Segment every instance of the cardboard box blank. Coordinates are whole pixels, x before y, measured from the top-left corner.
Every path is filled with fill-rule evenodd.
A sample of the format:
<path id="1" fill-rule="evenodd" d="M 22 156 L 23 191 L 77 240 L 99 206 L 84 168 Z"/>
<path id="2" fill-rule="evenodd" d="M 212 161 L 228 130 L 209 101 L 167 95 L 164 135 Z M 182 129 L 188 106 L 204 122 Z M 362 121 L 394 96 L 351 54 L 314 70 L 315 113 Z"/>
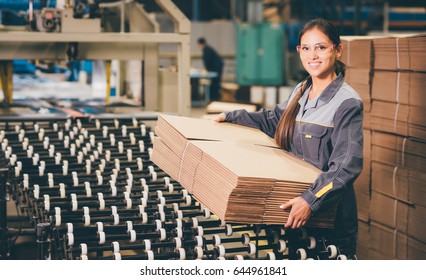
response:
<path id="1" fill-rule="evenodd" d="M 383 163 L 372 161 L 372 182 L 371 186 L 373 191 L 379 192 L 406 202 L 416 205 L 420 205 L 426 208 L 426 173 L 413 170 L 401 167 L 397 167 Z"/>
<path id="2" fill-rule="evenodd" d="M 371 171 L 371 160 L 368 158 L 364 158 L 363 161 L 363 167 L 362 171 L 359 176 L 356 180 L 354 184 L 356 190 L 360 189 L 361 190 L 365 192 L 369 192 L 370 191 Z"/>
<path id="3" fill-rule="evenodd" d="M 314 166 L 299 158 L 281 149 L 277 149 L 273 140 L 258 130 L 228 123 L 215 123 L 211 121 L 191 118 L 160 115 L 157 122 L 156 133 L 158 137 L 154 139 L 154 149 L 151 160 L 167 172 L 192 194 L 202 204 L 224 221 L 255 224 L 283 224 L 287 221 L 289 212 L 280 210 L 279 206 L 283 203 L 298 196 L 312 185 L 321 171 Z M 331 207 L 309 219 L 307 226 L 333 228 L 336 207 Z"/>
<path id="4" fill-rule="evenodd" d="M 372 221 L 375 221 L 387 226 L 395 229 L 415 239 L 426 243 L 426 228 L 424 224 L 424 217 L 426 217 L 426 207 L 418 205 L 410 205 L 380 193 L 373 191 L 371 196 L 370 215 Z"/>
<path id="5" fill-rule="evenodd" d="M 425 71 L 426 67 L 425 63 L 426 59 L 426 54 L 424 51 L 424 46 L 426 42 L 426 34 L 417 34 L 413 35 L 393 35 L 393 37 L 379 38 L 374 38 L 374 50 L 375 56 L 374 69 L 393 70 L 400 70 Z"/>
<path id="6" fill-rule="evenodd" d="M 426 243 L 413 239 L 402 233 L 379 223 L 372 221 L 370 224 L 369 233 L 370 241 L 369 243 L 370 247 L 368 259 L 375 260 L 388 260 L 392 259 L 407 260 L 422 260 L 426 259 Z"/>
<path id="7" fill-rule="evenodd" d="M 362 190 L 356 188 L 355 192 L 357 204 L 358 215 L 358 219 L 365 222 L 368 222 L 370 217 L 370 192 L 366 192 Z"/>
<path id="8" fill-rule="evenodd" d="M 354 68 L 359 68 L 368 69 L 373 68 L 374 57 L 373 46 L 373 39 L 379 37 L 369 36 L 341 36 L 341 40 L 343 47 L 343 54 L 341 58 L 342 62 L 346 64 L 347 67 Z"/>
<path id="9" fill-rule="evenodd" d="M 409 138 L 391 134 L 374 131 L 372 133 L 372 160 L 387 164 L 394 166 L 403 167 L 424 172 L 424 167 L 426 164 L 426 141 L 422 141 L 417 139 Z"/>
<path id="10" fill-rule="evenodd" d="M 411 70 L 418 71 L 426 71 L 426 67 L 425 63 L 426 59 L 426 51 L 425 53 L 424 48 L 426 41 L 426 35 L 424 34 L 420 34 L 409 39 L 410 41 L 410 54 Z"/>
<path id="11" fill-rule="evenodd" d="M 371 108 L 371 87 L 372 81 L 371 83 L 372 77 L 371 70 L 368 68 L 347 68 L 345 75 L 345 81 L 356 90 L 362 99 L 364 106 L 364 111 L 369 112 Z"/>
<path id="12" fill-rule="evenodd" d="M 371 157 L 371 153 L 372 137 L 371 130 L 367 129 L 363 129 L 363 157 L 366 158 L 370 159 Z"/>
<path id="13" fill-rule="evenodd" d="M 370 191 L 371 169 L 371 131 L 369 130 L 365 130 L 364 128 L 363 133 L 363 168 L 360 175 L 359 176 L 356 180 L 354 184 L 355 188 L 355 190 L 360 189 L 364 191 L 364 192 L 368 192 Z"/>
<path id="14" fill-rule="evenodd" d="M 372 104 L 371 119 L 371 129 L 374 130 L 398 134 L 398 135 L 415 137 L 421 139 L 426 139 L 426 115 L 423 108 L 388 102 L 373 100 Z"/>
<path id="15" fill-rule="evenodd" d="M 426 107 L 426 99 L 424 95 L 424 91 L 426 87 L 426 73 L 385 71 L 374 71 L 374 76 L 372 84 L 372 99 L 377 100 L 410 105 L 416 107 Z"/>
<path id="16" fill-rule="evenodd" d="M 356 254 L 358 259 L 363 260 L 364 260 L 368 259 L 369 253 L 370 244 L 369 229 L 369 223 L 364 221 L 359 220 L 358 225 L 358 233 L 357 250 Z"/>
<path id="17" fill-rule="evenodd" d="M 363 129 L 370 130 L 371 128 L 371 112 L 363 112 Z"/>

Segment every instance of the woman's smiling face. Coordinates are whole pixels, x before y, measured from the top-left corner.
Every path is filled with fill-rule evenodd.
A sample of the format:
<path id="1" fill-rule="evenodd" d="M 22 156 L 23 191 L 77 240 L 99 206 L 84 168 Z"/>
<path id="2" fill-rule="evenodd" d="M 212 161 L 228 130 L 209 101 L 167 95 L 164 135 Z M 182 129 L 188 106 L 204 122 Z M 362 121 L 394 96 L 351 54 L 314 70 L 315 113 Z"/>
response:
<path id="1" fill-rule="evenodd" d="M 334 68 L 335 60 L 341 55 L 342 47 L 341 45 L 337 46 L 333 44 L 333 43 L 327 35 L 317 28 L 313 28 L 313 29 L 306 31 L 301 38 L 298 49 L 303 66 L 312 78 L 316 78 L 323 79 L 334 76 Z"/>

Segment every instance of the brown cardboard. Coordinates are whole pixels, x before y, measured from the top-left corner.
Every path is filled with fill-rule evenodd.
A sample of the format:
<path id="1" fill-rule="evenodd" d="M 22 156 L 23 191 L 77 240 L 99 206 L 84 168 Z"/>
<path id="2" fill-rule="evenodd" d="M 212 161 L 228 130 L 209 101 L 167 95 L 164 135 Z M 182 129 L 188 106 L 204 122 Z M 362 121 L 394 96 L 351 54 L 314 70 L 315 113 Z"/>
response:
<path id="1" fill-rule="evenodd" d="M 372 190 L 415 205 L 420 205 L 426 208 L 426 173 L 413 170 L 401 167 L 396 167 L 384 163 L 374 162 L 372 164 Z"/>
<path id="2" fill-rule="evenodd" d="M 394 228 L 410 237 L 411 237 L 422 242 L 426 242 L 426 228 L 424 224 L 424 218 L 426 214 L 426 207 L 419 205 L 409 205 L 401 201 L 380 193 L 372 191 L 370 210 L 370 216 L 372 221 L 378 222 L 389 227 Z"/>
<path id="3" fill-rule="evenodd" d="M 370 130 L 371 128 L 371 113 L 369 112 L 363 112 L 363 129 L 365 129 Z"/>
<path id="4" fill-rule="evenodd" d="M 244 109 L 248 112 L 255 112 L 256 110 L 256 105 L 252 104 L 243 104 L 239 103 L 225 102 L 213 101 L 206 106 L 206 112 L 209 114 L 214 114 L 231 111 Z"/>
<path id="5" fill-rule="evenodd" d="M 426 258 L 426 245 L 425 243 L 408 237 L 408 246 L 407 259 L 412 260 L 425 260 Z"/>
<path id="6" fill-rule="evenodd" d="M 426 115 L 423 108 L 388 102 L 373 100 L 372 104 L 371 119 L 371 129 L 374 130 L 398 134 L 404 136 L 410 136 L 426 140 L 425 134 L 426 130 Z"/>
<path id="7" fill-rule="evenodd" d="M 282 150 L 273 148 L 248 144 L 239 144 L 227 142 L 203 141 L 191 141 L 188 148 L 188 152 L 194 148 L 200 150 L 203 154 L 194 176 L 193 194 L 197 199 L 222 219 L 234 222 L 280 224 L 284 223 L 288 216 L 288 212 L 279 209 L 279 205 L 301 194 L 316 179 L 320 172 L 317 168 L 297 158 Z M 333 223 L 334 216 L 329 215 L 325 217 L 316 217 L 310 220 L 310 224 L 323 227 L 330 227 Z M 182 166 L 192 165 L 185 155 Z M 311 224 L 318 220 L 318 224 Z"/>
<path id="8" fill-rule="evenodd" d="M 364 111 L 369 112 L 371 108 L 371 80 L 372 76 L 370 68 L 347 68 L 345 75 L 345 81 L 357 91 L 361 98 L 363 102 L 364 106 Z"/>
<path id="9" fill-rule="evenodd" d="M 408 38 L 406 37 L 399 36 L 397 37 L 375 38 L 373 41 L 374 42 L 375 56 L 374 69 L 392 70 L 410 70 L 409 51 Z"/>
<path id="10" fill-rule="evenodd" d="M 363 191 L 368 193 L 370 189 L 371 171 L 371 160 L 368 158 L 363 158 L 363 168 L 360 174 L 354 183 L 355 189 L 358 189 L 363 190 Z"/>
<path id="11" fill-rule="evenodd" d="M 195 146 L 205 154 L 207 154 L 216 161 L 239 177 L 267 178 L 267 179 L 306 183 L 309 184 L 315 181 L 320 173 L 319 169 L 303 160 L 281 149 L 272 149 L 268 147 L 259 146 L 257 147 L 253 145 L 228 142 L 198 141 L 191 141 L 190 144 Z"/>
<path id="12" fill-rule="evenodd" d="M 426 99 L 424 93 L 426 86 L 426 73 L 423 73 L 414 72 L 410 73 L 410 89 L 409 100 L 410 100 L 409 104 L 413 106 L 422 107 L 426 107 Z M 423 64 L 425 63 L 423 59 Z"/>
<path id="13" fill-rule="evenodd" d="M 341 58 L 342 62 L 347 66 L 351 68 L 358 68 L 369 69 L 373 67 L 374 58 L 373 47 L 373 39 L 378 37 L 372 36 L 341 36 L 341 40 L 343 47 L 343 54 Z"/>
<path id="14" fill-rule="evenodd" d="M 355 190 L 361 190 L 366 193 L 369 193 L 370 189 L 371 171 L 371 131 L 364 128 L 363 133 L 363 168 L 359 176 L 356 180 L 354 184 L 355 188 Z"/>
<path id="15" fill-rule="evenodd" d="M 374 100 L 378 100 L 390 102 L 399 103 L 407 105 L 409 104 L 410 82 L 410 73 L 406 72 L 386 71 L 374 71 L 372 90 L 372 97 Z"/>
<path id="16" fill-rule="evenodd" d="M 426 59 L 426 54 L 424 50 L 424 48 L 426 41 L 426 35 L 424 34 L 420 34 L 418 35 L 413 37 L 409 39 L 410 41 L 410 54 L 411 70 L 418 71 L 426 71 L 426 67 L 425 63 Z"/>
<path id="17" fill-rule="evenodd" d="M 407 123 L 409 119 L 409 106 L 400 104 L 399 105 L 395 103 L 389 102 L 378 101 L 374 100 L 372 110 L 372 117 L 375 118 L 379 118 L 389 120 L 393 122 L 395 121 Z M 375 128 L 372 129 L 375 130 Z"/>
<path id="18" fill-rule="evenodd" d="M 368 259 L 369 255 L 370 242 L 369 231 L 369 223 L 361 220 L 359 220 L 358 223 L 358 234 L 357 249 L 356 254 L 358 259 L 360 260 L 364 260 Z"/>
<path id="19" fill-rule="evenodd" d="M 372 84 L 372 99 L 377 100 L 410 105 L 416 107 L 426 107 L 426 98 L 424 98 L 424 91 L 426 87 L 426 73 L 386 71 L 374 71 L 374 76 Z"/>
<path id="20" fill-rule="evenodd" d="M 406 260 L 422 260 L 426 259 L 426 243 L 414 239 L 394 229 L 373 221 L 370 224 L 369 232 L 370 241 L 369 243 L 370 247 L 368 259 L 375 260 L 388 260 L 393 259 Z"/>
<path id="21" fill-rule="evenodd" d="M 386 163 L 394 166 L 403 167 L 410 169 L 417 170 L 423 172 L 426 161 L 426 159 L 417 155 L 414 155 L 397 151 L 393 149 L 390 149 L 380 146 L 373 145 L 372 152 L 373 156 L 372 157 L 373 160 L 383 163 Z"/>
<path id="22" fill-rule="evenodd" d="M 363 129 L 363 157 L 366 158 L 370 159 L 371 157 L 371 153 L 372 137 L 371 130 L 367 129 Z"/>
<path id="23" fill-rule="evenodd" d="M 409 136 L 424 140 L 426 140 L 426 129 L 423 127 L 425 126 L 414 125 L 416 124 L 409 124 Z"/>
<path id="24" fill-rule="evenodd" d="M 426 56 L 424 49 L 424 45 L 426 41 L 426 34 L 404 34 L 400 35 L 392 35 L 392 37 L 380 38 L 375 38 L 373 41 L 375 54 L 374 69 L 391 70 L 401 70 L 424 71 L 426 70 L 425 62 Z"/>
<path id="25" fill-rule="evenodd" d="M 426 161 L 426 141 L 418 139 L 399 136 L 397 135 L 373 131 L 372 134 L 372 160 L 377 161 L 395 166 L 399 166 L 419 170 L 420 172 L 424 172 L 424 168 Z"/>
<path id="26" fill-rule="evenodd" d="M 355 188 L 355 192 L 357 204 L 358 215 L 358 219 L 365 222 L 368 222 L 370 217 L 370 192 Z"/>
<path id="27" fill-rule="evenodd" d="M 284 224 L 288 217 L 289 211 L 280 210 L 279 206 L 289 200 L 298 196 L 311 186 L 321 172 L 318 168 L 297 157 L 281 149 L 277 149 L 272 139 L 257 130 L 231 124 L 221 123 L 217 124 L 212 121 L 172 116 L 160 116 L 155 129 L 158 136 L 154 140 L 154 149 L 151 160 L 173 177 L 184 187 L 202 204 L 209 209 L 222 220 L 231 222 L 246 223 Z M 334 225 L 335 206 L 317 214 L 308 221 L 309 226 L 330 228 Z"/>
<path id="28" fill-rule="evenodd" d="M 371 220 L 370 227 L 370 246 L 369 259 L 377 260 L 378 259 L 384 259 L 388 260 L 393 259 L 407 259 L 408 255 L 407 250 L 408 241 L 406 235 L 389 227 Z"/>
<path id="29" fill-rule="evenodd" d="M 175 128 L 174 130 L 179 132 L 180 136 L 189 140 L 199 140 L 222 141 L 229 141 L 233 142 L 254 144 L 273 147 L 278 147 L 274 140 L 259 130 L 254 128 L 228 123 L 217 123 L 210 120 L 168 115 L 159 115 L 158 127 L 161 128 L 161 124 L 167 123 L 171 127 Z M 162 138 L 165 137 L 158 135 Z"/>

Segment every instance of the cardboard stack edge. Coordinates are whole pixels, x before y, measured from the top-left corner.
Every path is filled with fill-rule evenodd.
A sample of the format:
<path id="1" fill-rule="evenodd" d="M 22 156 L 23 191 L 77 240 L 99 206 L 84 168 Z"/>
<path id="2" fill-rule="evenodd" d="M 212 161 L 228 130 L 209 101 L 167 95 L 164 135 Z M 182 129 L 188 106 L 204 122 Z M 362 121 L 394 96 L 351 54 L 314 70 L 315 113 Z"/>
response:
<path id="1" fill-rule="evenodd" d="M 284 224 L 288 217 L 289 211 L 285 211 L 279 208 L 281 204 L 299 195 L 311 186 L 321 171 L 312 165 L 278 148 L 273 139 L 256 129 L 228 123 L 215 123 L 210 120 L 164 115 L 160 115 L 157 122 L 152 161 L 177 181 L 203 205 L 223 220 L 227 222 L 258 224 Z M 309 219 L 307 226 L 327 228 L 333 227 L 336 207 L 317 214 Z"/>
<path id="2" fill-rule="evenodd" d="M 347 66 L 345 79 L 360 95 L 364 104 L 364 164 L 362 172 L 354 184 L 358 207 L 359 235 L 357 255 L 360 259 L 423 259 L 426 255 L 426 243 L 424 227 L 420 226 L 425 212 L 425 184 L 423 170 L 425 155 L 417 147 L 426 141 L 425 111 L 426 103 L 423 92 L 426 85 L 426 75 L 424 46 L 426 41 L 426 34 L 390 34 L 385 36 L 341 36 L 344 51 L 341 59 Z"/>

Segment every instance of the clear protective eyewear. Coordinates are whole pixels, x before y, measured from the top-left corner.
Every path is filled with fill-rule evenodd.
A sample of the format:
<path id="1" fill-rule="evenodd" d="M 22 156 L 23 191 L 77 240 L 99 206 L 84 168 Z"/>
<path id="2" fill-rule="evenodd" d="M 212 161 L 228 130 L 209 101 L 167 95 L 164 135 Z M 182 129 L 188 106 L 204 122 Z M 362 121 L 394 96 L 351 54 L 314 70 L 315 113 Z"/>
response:
<path id="1" fill-rule="evenodd" d="M 318 43 L 319 44 L 311 45 L 304 44 L 296 46 L 297 52 L 301 55 L 307 55 L 312 53 L 312 50 L 314 50 L 316 54 L 320 55 L 324 55 L 328 53 L 333 51 L 336 45 L 332 44 Z"/>

